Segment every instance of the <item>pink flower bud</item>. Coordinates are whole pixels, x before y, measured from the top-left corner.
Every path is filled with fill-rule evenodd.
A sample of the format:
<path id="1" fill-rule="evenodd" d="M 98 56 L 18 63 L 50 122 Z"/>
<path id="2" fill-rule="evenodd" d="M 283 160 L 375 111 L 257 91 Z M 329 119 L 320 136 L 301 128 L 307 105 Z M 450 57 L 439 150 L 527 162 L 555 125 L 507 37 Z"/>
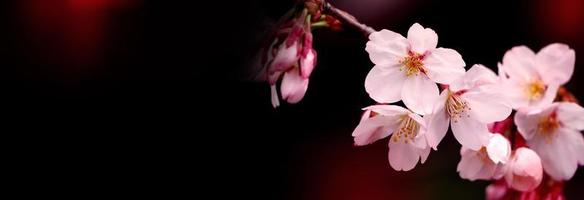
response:
<path id="1" fill-rule="evenodd" d="M 540 157 L 532 150 L 528 148 L 522 147 L 516 150 L 511 160 L 508 164 L 507 171 L 505 175 L 505 179 L 507 183 L 510 187 L 515 189 L 521 191 L 525 192 L 534 190 L 540 184 L 542 180 L 543 171 Z"/>
<path id="2" fill-rule="evenodd" d="M 307 90 L 308 86 L 309 79 L 306 79 L 301 76 L 299 71 L 297 67 L 295 67 L 285 73 L 282 79 L 281 86 L 281 93 L 282 99 L 286 100 L 289 103 L 293 104 L 299 102 L 304 96 Z"/>

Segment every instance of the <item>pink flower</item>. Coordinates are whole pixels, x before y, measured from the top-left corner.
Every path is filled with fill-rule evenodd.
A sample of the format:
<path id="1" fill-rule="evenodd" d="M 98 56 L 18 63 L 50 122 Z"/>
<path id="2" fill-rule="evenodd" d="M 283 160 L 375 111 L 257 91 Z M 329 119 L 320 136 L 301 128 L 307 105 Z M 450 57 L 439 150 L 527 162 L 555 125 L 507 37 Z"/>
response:
<path id="1" fill-rule="evenodd" d="M 283 76 L 280 87 L 281 97 L 289 103 L 297 103 L 303 98 L 308 88 L 309 78 L 316 64 L 316 52 L 312 47 L 312 35 L 309 22 L 305 19 L 308 17 L 304 14 L 299 17 L 286 24 L 278 33 L 284 35 L 276 38 L 268 50 L 267 61 L 267 78 L 270 85 L 271 93 L 271 99 L 273 107 L 278 107 L 280 104 L 276 85 L 278 80 Z"/>
<path id="2" fill-rule="evenodd" d="M 407 107 L 418 114 L 426 114 L 431 112 L 434 101 L 439 96 L 439 90 L 435 83 L 448 84 L 460 77 L 465 73 L 464 68 L 465 64 L 460 54 L 454 50 L 445 48 L 436 48 L 438 40 L 437 34 L 431 29 L 423 27 L 416 23 L 409 28 L 407 39 L 397 33 L 387 30 L 372 33 L 369 37 L 370 41 L 366 44 L 366 50 L 369 54 L 371 60 L 375 65 L 369 73 L 365 82 L 365 87 L 371 98 L 380 103 L 391 103 L 402 100 Z"/>
<path id="3" fill-rule="evenodd" d="M 520 133 L 526 140 L 528 146 L 538 153 L 542 160 L 544 170 L 554 179 L 559 181 L 564 180 L 568 180 L 574 175 L 578 165 L 584 165 L 584 138 L 580 132 L 584 129 L 584 108 L 574 103 L 570 103 L 561 102 L 549 105 L 540 109 L 520 109 L 516 114 L 514 119 Z"/>
<path id="4" fill-rule="evenodd" d="M 564 44 L 554 43 L 542 48 L 536 55 L 532 50 L 525 46 L 517 46 L 506 52 L 503 58 L 503 63 L 498 65 L 505 78 L 505 86 L 503 88 L 513 108 L 517 109 L 522 107 L 544 105 L 552 103 L 554 99 L 559 86 L 566 83 L 571 77 L 574 71 L 575 59 L 575 51 Z"/>
<path id="5" fill-rule="evenodd" d="M 407 171 L 413 169 L 420 159 L 423 164 L 430 153 L 430 148 L 427 144 L 425 136 L 425 122 L 421 117 L 404 108 L 393 105 L 376 105 L 365 108 L 365 112 L 361 121 L 352 134 L 354 138 L 355 145 L 360 146 L 370 144 L 376 141 L 392 135 L 389 142 L 389 151 L 388 156 L 389 162 L 393 169 Z"/>
<path id="6" fill-rule="evenodd" d="M 457 170 L 461 178 L 468 179 L 472 181 L 479 179 L 483 180 L 498 179 L 502 177 L 504 172 L 504 165 L 509 159 L 511 151 L 511 147 L 509 142 L 506 138 L 499 134 L 491 134 L 488 142 L 477 151 L 462 147 L 460 152 L 462 157 L 457 167 Z"/>
<path id="7" fill-rule="evenodd" d="M 505 175 L 505 179 L 508 185 L 512 188 L 521 191 L 525 192 L 534 190 L 542 182 L 543 172 L 540 158 L 534 151 L 528 148 L 522 147 L 517 149 L 507 165 L 507 169 Z"/>
<path id="8" fill-rule="evenodd" d="M 428 128 L 428 142 L 431 147 L 436 148 L 447 132 L 449 125 L 452 127 L 452 131 L 456 139 L 465 147 L 474 151 L 478 151 L 488 139 L 489 135 L 487 124 L 490 123 L 503 120 L 510 115 L 512 109 L 503 102 L 498 91 L 498 78 L 496 74 L 487 68 L 481 65 L 473 65 L 473 67 L 462 77 L 453 82 L 448 89 L 445 89 L 437 100 L 432 113 L 429 117 Z"/>

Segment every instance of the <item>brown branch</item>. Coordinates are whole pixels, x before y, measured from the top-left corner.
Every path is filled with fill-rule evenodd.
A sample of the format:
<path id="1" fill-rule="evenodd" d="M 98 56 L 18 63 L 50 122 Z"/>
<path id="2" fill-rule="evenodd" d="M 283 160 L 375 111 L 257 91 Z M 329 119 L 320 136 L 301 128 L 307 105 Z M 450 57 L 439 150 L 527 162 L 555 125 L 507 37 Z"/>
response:
<path id="1" fill-rule="evenodd" d="M 354 28 L 363 33 L 365 37 L 367 37 L 372 33 L 376 31 L 372 28 L 366 25 L 359 22 L 354 16 L 331 5 L 330 3 L 326 2 L 324 8 L 324 12 L 335 17 L 336 18 L 344 24 L 348 25 Z"/>

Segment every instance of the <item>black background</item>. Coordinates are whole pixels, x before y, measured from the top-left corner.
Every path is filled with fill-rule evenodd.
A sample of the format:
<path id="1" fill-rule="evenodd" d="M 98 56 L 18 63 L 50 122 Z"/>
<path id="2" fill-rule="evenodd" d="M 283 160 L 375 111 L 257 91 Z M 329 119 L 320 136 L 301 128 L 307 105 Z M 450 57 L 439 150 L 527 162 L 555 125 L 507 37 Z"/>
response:
<path id="1" fill-rule="evenodd" d="M 163 196 L 186 195 L 204 199 L 217 199 L 226 197 L 272 199 L 456 199 L 483 198 L 486 182 L 470 182 L 459 178 L 456 172 L 459 145 L 448 135 L 437 153 L 433 151 L 426 163 L 409 172 L 396 172 L 388 165 L 386 143 L 381 141 L 367 147 L 353 147 L 351 133 L 358 122 L 362 108 L 374 103 L 365 92 L 363 82 L 372 65 L 364 49 L 366 39 L 351 29 L 336 33 L 322 28 L 314 32 L 315 48 L 318 52 L 318 62 L 305 97 L 298 105 L 284 105 L 277 109 L 271 108 L 268 84 L 245 80 L 244 75 L 266 29 L 293 5 L 294 1 L 217 1 L 195 2 L 130 0 L 121 7 L 111 3 L 92 13 L 103 25 L 96 43 L 76 43 L 72 36 L 89 34 L 70 30 L 71 18 L 81 18 L 91 11 L 65 15 L 71 7 L 66 0 L 54 0 L 52 5 L 40 0 L 8 2 L 2 17 L 0 76 L 2 131 L 10 145 L 5 153 L 16 160 L 11 163 L 19 171 L 14 173 L 19 179 L 12 184 L 17 187 L 31 185 L 45 188 L 41 195 L 77 196 L 112 195 L 120 191 L 127 197 L 159 195 Z M 468 66 L 479 62 L 493 69 L 507 50 L 516 45 L 527 45 L 536 51 L 549 43 L 563 42 L 575 49 L 577 57 L 575 74 L 567 87 L 580 99 L 584 99 L 582 62 L 579 56 L 584 50 L 584 3 L 578 0 L 544 1 L 385 1 L 375 0 L 359 1 L 339 0 L 331 2 L 378 30 L 384 28 L 405 34 L 411 24 L 418 22 L 435 30 L 439 36 L 439 46 L 453 48 L 462 54 Z M 567 185 L 566 194 L 569 200 L 582 195 L 583 173 L 581 168 Z M 31 9 L 36 4 L 40 5 L 42 12 Z"/>

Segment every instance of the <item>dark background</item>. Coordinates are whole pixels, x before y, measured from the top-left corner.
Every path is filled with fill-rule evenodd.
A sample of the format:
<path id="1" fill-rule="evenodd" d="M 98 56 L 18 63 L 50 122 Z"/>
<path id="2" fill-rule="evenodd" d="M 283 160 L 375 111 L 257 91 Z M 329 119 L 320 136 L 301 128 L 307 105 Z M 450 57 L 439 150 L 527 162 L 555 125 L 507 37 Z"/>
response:
<path id="1" fill-rule="evenodd" d="M 482 199 L 487 182 L 461 180 L 456 172 L 459 146 L 450 134 L 441 144 L 438 152 L 432 152 L 426 163 L 409 172 L 396 172 L 388 165 L 386 140 L 364 147 L 353 147 L 351 134 L 359 119 L 362 108 L 374 103 L 365 92 L 363 82 L 372 65 L 364 49 L 366 39 L 350 29 L 338 33 L 322 29 L 314 31 L 315 48 L 318 52 L 318 62 L 305 97 L 299 104 L 272 109 L 268 84 L 245 80 L 245 75 L 263 35 L 277 19 L 293 5 L 295 1 L 217 1 L 197 2 L 126 0 L 23 0 L 7 2 L 1 15 L 3 29 L 0 33 L 0 92 L 3 134 L 10 137 L 5 142 L 13 145 L 6 153 L 15 159 L 15 187 L 32 185 L 45 189 L 22 193 L 61 196 L 109 196 L 123 191 L 124 196 L 183 195 L 213 199 L 232 197 L 264 199 Z M 584 99 L 582 60 L 578 58 L 584 51 L 584 0 L 491 1 L 338 0 L 330 2 L 378 30 L 385 28 L 404 34 L 415 21 L 435 30 L 439 36 L 439 46 L 453 48 L 462 54 L 468 67 L 478 62 L 494 69 L 507 49 L 524 44 L 536 51 L 550 43 L 563 41 L 577 51 L 575 74 L 566 87 L 580 99 Z M 580 169 L 566 187 L 567 199 L 575 199 L 583 194 L 584 172 Z"/>

